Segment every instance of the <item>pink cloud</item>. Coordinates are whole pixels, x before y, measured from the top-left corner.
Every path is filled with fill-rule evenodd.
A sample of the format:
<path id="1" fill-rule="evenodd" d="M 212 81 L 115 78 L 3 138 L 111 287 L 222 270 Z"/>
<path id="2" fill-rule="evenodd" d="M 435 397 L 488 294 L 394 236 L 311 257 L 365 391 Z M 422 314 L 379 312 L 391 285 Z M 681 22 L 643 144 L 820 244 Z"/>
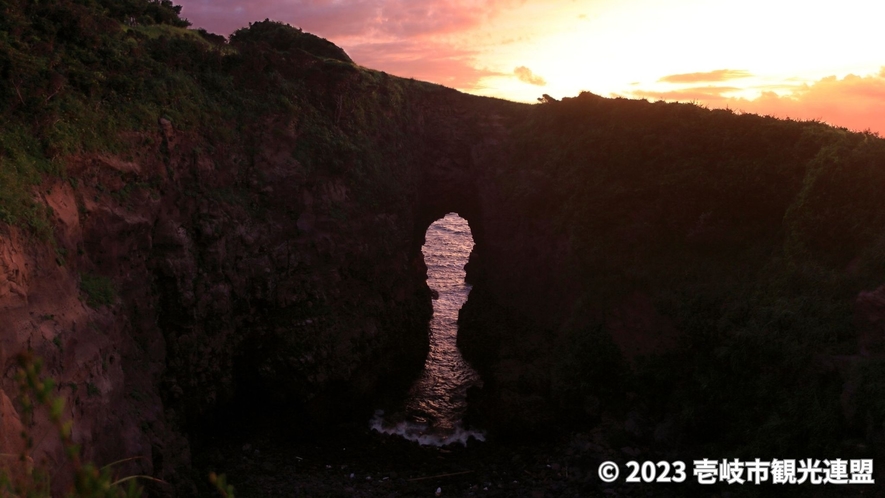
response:
<path id="1" fill-rule="evenodd" d="M 361 65 L 385 71 L 399 76 L 434 82 L 455 88 L 475 88 L 481 78 L 488 76 L 497 76 L 501 73 L 475 67 L 474 59 L 476 51 L 456 48 L 443 44 L 435 44 L 431 42 L 405 42 L 366 43 L 353 46 L 348 52 Z"/>
<path id="2" fill-rule="evenodd" d="M 487 20 L 497 15 L 502 9 L 518 4 L 521 0 L 435 0 L 420 2 L 409 0 L 357 0 L 345 2 L 326 0 L 177 0 L 183 7 L 182 15 L 190 19 L 196 26 L 226 35 L 249 23 L 267 18 L 288 23 L 324 37 L 365 36 L 424 37 L 434 35 L 455 33 L 479 27 Z"/>
<path id="3" fill-rule="evenodd" d="M 461 89 L 476 89 L 481 77 L 501 74 L 476 67 L 475 58 L 478 52 L 472 48 L 465 49 L 451 36 L 477 29 L 504 9 L 520 4 L 526 0 L 433 0 L 417 2 L 413 0 L 357 0 L 351 1 L 327 0 L 177 0 L 183 7 L 182 15 L 188 18 L 195 26 L 226 35 L 254 21 L 269 19 L 287 23 L 327 39 L 343 48 L 358 64 L 402 76 L 431 81 Z"/>
<path id="4" fill-rule="evenodd" d="M 369 26 L 375 23 L 380 12 L 376 1 L 360 0 L 344 3 L 320 0 L 296 0 L 286 1 L 264 0 L 177 0 L 183 6 L 182 15 L 191 21 L 195 27 L 202 27 L 209 31 L 227 35 L 239 28 L 245 27 L 251 22 L 269 19 L 291 24 L 321 36 L 347 36 L 361 33 Z"/>

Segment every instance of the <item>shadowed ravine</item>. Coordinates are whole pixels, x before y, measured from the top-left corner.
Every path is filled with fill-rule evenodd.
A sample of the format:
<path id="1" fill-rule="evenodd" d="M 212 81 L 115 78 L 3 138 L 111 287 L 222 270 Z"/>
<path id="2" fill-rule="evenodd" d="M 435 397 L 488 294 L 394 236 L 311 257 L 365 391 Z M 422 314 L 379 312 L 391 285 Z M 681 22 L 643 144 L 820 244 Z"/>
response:
<path id="1" fill-rule="evenodd" d="M 425 243 L 422 250 L 428 271 L 428 286 L 439 295 L 433 304 L 433 317 L 430 323 L 430 350 L 420 377 L 411 388 L 403 405 L 387 413 L 379 410 L 371 423 L 372 428 L 387 434 L 395 434 L 424 445 L 444 445 L 457 442 L 465 443 L 472 436 L 480 440 L 484 439 L 483 432 L 463 428 L 462 418 L 466 409 L 466 392 L 468 388 L 481 382 L 478 374 L 464 359 L 456 345 L 458 312 L 468 297 L 471 286 L 465 283 L 464 268 L 474 244 L 467 221 L 456 214 L 450 213 L 428 227 Z"/>

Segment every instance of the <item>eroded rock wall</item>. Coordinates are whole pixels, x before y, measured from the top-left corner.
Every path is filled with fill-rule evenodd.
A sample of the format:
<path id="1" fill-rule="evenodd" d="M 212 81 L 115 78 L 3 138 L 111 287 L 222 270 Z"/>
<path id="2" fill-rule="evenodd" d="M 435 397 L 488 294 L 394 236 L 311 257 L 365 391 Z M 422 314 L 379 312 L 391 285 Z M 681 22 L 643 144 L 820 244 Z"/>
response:
<path id="1" fill-rule="evenodd" d="M 52 210 L 53 235 L 51 241 L 7 225 L 0 240 L 2 351 L 3 426 L 17 428 L 21 416 L 14 376 L 17 354 L 30 350 L 45 360 L 45 374 L 55 378 L 75 426 L 73 440 L 85 448 L 84 457 L 99 464 L 138 456 L 120 472 L 158 476 L 185 494 L 194 492 L 186 473 L 190 456 L 187 436 L 199 437 L 233 409 L 255 414 L 277 410 L 316 424 L 366 412 L 378 392 L 405 387 L 424 363 L 431 303 L 420 249 L 427 224 L 450 211 L 460 211 L 471 220 L 482 242 L 483 212 L 476 159 L 503 143 L 504 121 L 524 106 L 463 95 L 440 87 L 374 75 L 354 69 L 332 71 L 309 98 L 321 126 L 335 126 L 342 147 L 350 148 L 339 164 L 328 164 L 329 156 L 302 152 L 316 144 L 303 131 L 307 117 L 283 114 L 251 125 L 230 141 L 220 141 L 218 130 L 181 130 L 162 117 L 154 131 L 123 134 L 120 139 L 124 153 L 89 153 L 66 158 L 67 180 L 48 180 L 39 186 L 37 201 Z M 30 451 L 34 458 L 56 469 L 64 460 L 58 437 L 49 435 Z M 39 416 L 27 429 L 38 435 L 53 431 Z M 373 112 L 369 125 L 349 115 L 367 111 Z M 400 101 L 395 113 L 384 107 L 393 93 Z M 62 477 L 52 483 L 60 491 L 69 484 Z M 170 488 L 154 486 L 153 492 L 170 493 Z"/>

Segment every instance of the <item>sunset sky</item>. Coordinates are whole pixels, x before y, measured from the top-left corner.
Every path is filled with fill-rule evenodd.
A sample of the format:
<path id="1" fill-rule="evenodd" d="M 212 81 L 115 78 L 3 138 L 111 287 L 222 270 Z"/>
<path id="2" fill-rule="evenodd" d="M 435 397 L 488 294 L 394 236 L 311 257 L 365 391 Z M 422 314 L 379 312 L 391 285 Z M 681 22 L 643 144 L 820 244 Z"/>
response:
<path id="1" fill-rule="evenodd" d="M 798 119 L 817 119 L 856 130 L 870 129 L 885 136 L 885 10 L 884 0 L 842 0 L 836 3 L 790 0 L 351 0 L 176 0 L 195 27 L 226 35 L 252 21 L 271 19 L 287 23 L 328 39 L 345 49 L 358 64 L 402 76 L 435 82 L 470 93 L 533 103 L 544 93 L 557 98 L 576 95 L 583 90 L 606 96 L 673 100 Z"/>

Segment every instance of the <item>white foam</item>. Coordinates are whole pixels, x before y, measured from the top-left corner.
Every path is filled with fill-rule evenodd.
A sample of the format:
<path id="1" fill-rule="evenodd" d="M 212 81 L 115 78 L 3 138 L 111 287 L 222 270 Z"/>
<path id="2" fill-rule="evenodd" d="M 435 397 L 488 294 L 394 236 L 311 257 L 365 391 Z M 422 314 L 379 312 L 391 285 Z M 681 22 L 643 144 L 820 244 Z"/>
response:
<path id="1" fill-rule="evenodd" d="M 457 347 L 458 315 L 472 288 L 465 281 L 465 265 L 474 246 L 474 242 L 467 221 L 452 213 L 430 225 L 425 235 L 425 245 L 421 248 L 427 268 L 428 285 L 438 293 L 433 303 L 433 316 L 430 322 L 430 347 L 423 372 L 413 385 L 402 407 L 396 408 L 386 418 L 378 411 L 370 423 L 371 428 L 381 433 L 399 436 L 422 445 L 441 446 L 456 443 L 466 444 L 470 438 L 480 441 L 485 441 L 485 434 L 481 431 L 465 429 L 461 420 L 466 409 L 467 390 L 471 386 L 482 384 L 479 374 L 465 361 Z"/>
<path id="2" fill-rule="evenodd" d="M 460 443 L 466 447 L 470 438 L 480 441 L 485 441 L 485 432 L 464 428 L 460 422 L 451 430 L 444 433 L 438 430 L 428 433 L 429 425 L 410 421 L 401 421 L 394 424 L 385 423 L 383 416 L 385 412 L 378 410 L 370 422 L 370 427 L 377 432 L 389 435 L 395 435 L 423 446 L 430 446 L 441 447 L 451 444 Z"/>

